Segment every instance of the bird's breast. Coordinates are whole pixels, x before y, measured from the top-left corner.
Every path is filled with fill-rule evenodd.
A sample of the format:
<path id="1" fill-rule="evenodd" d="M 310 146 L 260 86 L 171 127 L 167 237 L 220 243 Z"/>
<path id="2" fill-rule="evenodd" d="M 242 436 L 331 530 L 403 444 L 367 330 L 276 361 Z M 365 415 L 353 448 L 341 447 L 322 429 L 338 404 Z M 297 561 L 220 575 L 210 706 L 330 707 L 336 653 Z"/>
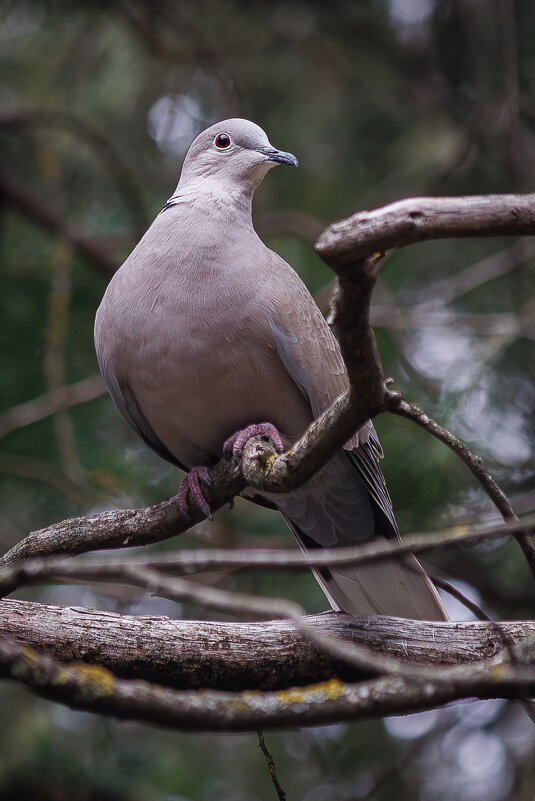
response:
<path id="1" fill-rule="evenodd" d="M 268 305 L 259 282 L 231 279 L 221 280 L 213 270 L 195 281 L 177 279 L 173 285 L 154 274 L 151 282 L 143 287 L 137 286 L 129 303 L 108 304 L 113 310 L 106 323 L 113 329 L 105 339 L 114 343 L 108 356 L 116 362 L 115 372 L 129 385 L 144 416 L 158 437 L 180 462 L 191 467 L 220 456 L 224 440 L 237 430 L 253 422 L 271 421 L 291 440 L 301 432 L 311 419 L 308 405 L 280 362 L 276 348 L 269 335 Z"/>

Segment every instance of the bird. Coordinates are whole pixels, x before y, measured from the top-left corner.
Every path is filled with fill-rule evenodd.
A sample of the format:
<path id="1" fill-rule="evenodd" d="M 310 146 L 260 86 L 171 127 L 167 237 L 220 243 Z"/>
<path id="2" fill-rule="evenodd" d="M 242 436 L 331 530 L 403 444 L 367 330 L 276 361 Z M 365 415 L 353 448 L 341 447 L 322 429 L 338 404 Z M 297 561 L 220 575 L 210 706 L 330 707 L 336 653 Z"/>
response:
<path id="1" fill-rule="evenodd" d="M 178 502 L 185 515 L 195 503 L 207 514 L 211 513 L 201 489 L 208 480 L 208 470 L 224 455 L 238 457 L 245 441 L 256 434 L 270 436 L 278 452 L 291 445 L 348 386 L 347 372 L 336 338 L 298 273 L 260 239 L 252 223 L 253 194 L 270 169 L 279 165 L 299 166 L 295 156 L 272 146 L 263 128 L 250 121 L 233 117 L 210 126 L 196 137 L 185 156 L 177 188 L 109 283 L 95 317 L 95 346 L 101 373 L 116 406 L 139 437 L 162 458 L 187 472 L 179 488 Z M 383 450 L 370 420 L 317 474 L 296 490 L 280 494 L 259 493 L 248 488 L 243 496 L 280 512 L 305 553 L 380 540 L 396 540 L 400 537 L 379 462 Z M 312 570 L 333 609 L 353 615 L 386 615 L 414 619 L 447 620 L 438 592 L 414 555 L 408 554 L 377 563 Z"/>

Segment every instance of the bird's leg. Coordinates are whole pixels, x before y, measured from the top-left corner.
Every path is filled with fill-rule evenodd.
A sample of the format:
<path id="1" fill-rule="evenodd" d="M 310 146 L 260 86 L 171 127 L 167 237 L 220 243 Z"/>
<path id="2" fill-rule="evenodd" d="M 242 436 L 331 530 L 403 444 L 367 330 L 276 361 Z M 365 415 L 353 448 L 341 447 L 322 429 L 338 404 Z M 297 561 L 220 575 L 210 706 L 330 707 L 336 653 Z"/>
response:
<path id="1" fill-rule="evenodd" d="M 204 496 L 200 483 L 202 480 L 206 485 L 211 486 L 208 468 L 203 466 L 199 466 L 192 469 L 181 482 L 178 492 L 178 503 L 180 512 L 186 519 L 190 520 L 190 513 L 194 504 L 208 519 L 213 520 L 210 507 Z"/>
<path id="2" fill-rule="evenodd" d="M 253 437 L 258 436 L 269 438 L 273 443 L 278 454 L 282 453 L 284 449 L 284 445 L 280 433 L 273 424 L 265 422 L 265 423 L 252 424 L 243 429 L 236 432 L 225 441 L 223 448 L 224 457 L 228 460 L 232 460 L 233 464 L 237 464 L 243 455 L 243 449 L 246 442 Z"/>

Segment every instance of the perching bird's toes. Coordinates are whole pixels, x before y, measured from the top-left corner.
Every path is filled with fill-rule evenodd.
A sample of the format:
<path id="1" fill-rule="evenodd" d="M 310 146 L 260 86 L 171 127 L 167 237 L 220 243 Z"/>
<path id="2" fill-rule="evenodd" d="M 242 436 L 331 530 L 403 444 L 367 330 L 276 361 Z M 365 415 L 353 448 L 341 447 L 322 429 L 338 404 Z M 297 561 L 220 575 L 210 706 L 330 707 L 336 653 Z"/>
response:
<path id="1" fill-rule="evenodd" d="M 284 449 L 284 445 L 281 436 L 277 429 L 273 424 L 265 422 L 266 423 L 252 424 L 243 429 L 236 432 L 225 441 L 223 448 L 224 457 L 228 460 L 232 460 L 233 464 L 237 464 L 243 455 L 243 449 L 246 442 L 253 437 L 258 436 L 269 438 L 273 443 L 278 454 L 282 453 Z"/>
<path id="2" fill-rule="evenodd" d="M 193 507 L 196 506 L 208 519 L 213 520 L 210 507 L 204 496 L 200 483 L 202 480 L 207 486 L 211 486 L 208 468 L 201 466 L 192 469 L 181 482 L 178 492 L 178 503 L 181 514 L 189 521 Z"/>

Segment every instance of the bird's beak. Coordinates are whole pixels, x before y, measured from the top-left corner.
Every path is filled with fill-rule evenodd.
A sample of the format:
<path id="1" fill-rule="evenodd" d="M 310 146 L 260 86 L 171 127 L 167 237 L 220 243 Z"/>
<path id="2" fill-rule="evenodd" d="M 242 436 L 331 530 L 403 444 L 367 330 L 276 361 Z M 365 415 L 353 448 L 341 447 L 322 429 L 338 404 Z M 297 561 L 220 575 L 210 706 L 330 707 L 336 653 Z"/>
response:
<path id="1" fill-rule="evenodd" d="M 298 167 L 299 163 L 297 159 L 293 154 L 275 149 L 276 148 L 267 147 L 263 148 L 256 148 L 257 151 L 265 155 L 270 161 L 293 166 Z"/>

